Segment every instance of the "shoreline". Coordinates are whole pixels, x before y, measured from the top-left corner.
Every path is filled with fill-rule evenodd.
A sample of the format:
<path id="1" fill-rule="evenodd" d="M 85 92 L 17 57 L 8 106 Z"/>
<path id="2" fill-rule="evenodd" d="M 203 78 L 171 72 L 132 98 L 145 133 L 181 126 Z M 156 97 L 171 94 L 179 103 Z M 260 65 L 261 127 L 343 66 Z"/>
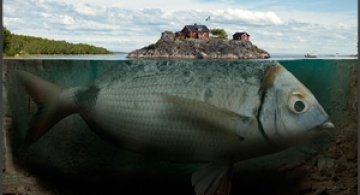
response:
<path id="1" fill-rule="evenodd" d="M 12 56 L 3 56 L 3 59 L 8 60 L 25 59 L 23 60 L 36 59 L 52 59 L 57 60 L 55 59 L 76 60 L 211 60 L 220 61 L 227 60 L 231 61 L 244 60 L 355 60 L 359 58 L 350 55 L 344 55 L 334 56 L 331 54 L 321 54 L 316 58 L 305 58 L 303 54 L 295 54 L 277 53 L 271 54 L 271 57 L 266 59 L 184 59 L 178 58 L 180 59 L 172 58 L 173 59 L 167 58 L 131 58 L 127 57 L 128 52 L 115 52 L 111 54 L 73 54 L 69 55 L 65 54 L 63 55 L 57 54 L 51 55 L 47 54 L 19 56 L 16 57 Z"/>

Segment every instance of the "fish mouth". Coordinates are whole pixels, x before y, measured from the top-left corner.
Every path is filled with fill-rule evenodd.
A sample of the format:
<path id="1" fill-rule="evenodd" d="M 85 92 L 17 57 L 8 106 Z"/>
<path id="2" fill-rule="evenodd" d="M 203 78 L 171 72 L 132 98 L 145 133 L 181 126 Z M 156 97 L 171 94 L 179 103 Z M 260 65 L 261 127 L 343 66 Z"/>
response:
<path id="1" fill-rule="evenodd" d="M 330 121 L 326 121 L 322 124 L 317 126 L 317 129 L 325 130 L 334 129 L 335 127 L 335 125 Z"/>
<path id="2" fill-rule="evenodd" d="M 335 126 L 331 121 L 327 120 L 321 124 L 314 127 L 308 130 L 309 133 L 314 134 L 314 133 L 316 134 L 320 133 L 331 134 L 331 130 L 335 128 Z"/>
<path id="3" fill-rule="evenodd" d="M 335 128 L 335 125 L 330 121 L 328 120 L 319 125 L 314 127 L 315 128 L 310 129 L 309 133 L 313 136 L 318 137 L 326 136 L 327 137 L 332 137 L 334 132 L 335 131 L 331 131 Z"/>

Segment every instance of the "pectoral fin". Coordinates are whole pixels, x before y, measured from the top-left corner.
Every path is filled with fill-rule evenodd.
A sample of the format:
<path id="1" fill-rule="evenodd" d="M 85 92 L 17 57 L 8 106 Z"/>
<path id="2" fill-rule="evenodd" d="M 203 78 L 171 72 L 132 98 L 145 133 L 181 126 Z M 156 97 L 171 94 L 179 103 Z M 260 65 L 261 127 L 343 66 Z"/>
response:
<path id="1" fill-rule="evenodd" d="M 211 129 L 216 129 L 224 131 L 235 135 L 235 130 L 236 122 L 243 118 L 238 114 L 229 110 L 223 109 L 225 108 L 220 108 L 210 104 L 196 100 L 188 99 L 171 95 L 164 94 L 160 94 L 161 99 L 165 102 L 168 110 L 173 110 L 173 114 L 181 115 L 182 118 L 187 118 L 191 120 L 201 121 L 201 123 L 206 125 L 212 127 Z"/>
<path id="2" fill-rule="evenodd" d="M 229 195 L 231 190 L 231 184 L 232 174 L 231 170 L 232 164 L 220 164 L 212 163 L 201 169 L 193 174 L 191 179 L 196 195 Z"/>

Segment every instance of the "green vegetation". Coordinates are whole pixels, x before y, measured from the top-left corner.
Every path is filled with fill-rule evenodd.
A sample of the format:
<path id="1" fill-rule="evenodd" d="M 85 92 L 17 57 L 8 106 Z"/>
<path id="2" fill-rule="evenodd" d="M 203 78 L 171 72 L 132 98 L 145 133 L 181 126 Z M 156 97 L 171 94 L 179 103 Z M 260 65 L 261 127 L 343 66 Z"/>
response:
<path id="1" fill-rule="evenodd" d="M 216 29 L 211 29 L 210 31 L 212 35 L 210 38 L 211 39 L 222 39 L 227 40 L 228 36 L 225 30 L 224 29 L 214 28 Z"/>
<path id="2" fill-rule="evenodd" d="M 37 37 L 20 35 L 13 34 L 5 27 L 3 27 L 4 42 L 3 43 L 3 51 L 6 56 L 25 55 L 38 54 L 107 54 L 112 53 L 104 48 L 100 47 L 96 47 L 91 45 L 85 44 L 77 44 L 69 43 L 65 41 L 58 41 L 41 38 Z"/>

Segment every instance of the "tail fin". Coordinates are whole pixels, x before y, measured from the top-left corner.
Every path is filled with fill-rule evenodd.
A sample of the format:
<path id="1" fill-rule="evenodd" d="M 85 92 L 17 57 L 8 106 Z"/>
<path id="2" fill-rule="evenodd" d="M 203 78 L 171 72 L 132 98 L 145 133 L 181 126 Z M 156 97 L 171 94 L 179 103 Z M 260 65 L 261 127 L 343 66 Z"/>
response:
<path id="1" fill-rule="evenodd" d="M 62 98 L 60 98 L 60 94 L 62 93 L 63 89 L 56 85 L 29 73 L 22 71 L 17 71 L 17 77 L 18 79 L 24 87 L 28 94 L 32 97 L 33 101 L 37 104 L 38 108 L 31 121 L 26 137 L 25 142 L 28 146 L 35 142 L 60 120 L 74 112 L 67 106 L 63 106 Z"/>

